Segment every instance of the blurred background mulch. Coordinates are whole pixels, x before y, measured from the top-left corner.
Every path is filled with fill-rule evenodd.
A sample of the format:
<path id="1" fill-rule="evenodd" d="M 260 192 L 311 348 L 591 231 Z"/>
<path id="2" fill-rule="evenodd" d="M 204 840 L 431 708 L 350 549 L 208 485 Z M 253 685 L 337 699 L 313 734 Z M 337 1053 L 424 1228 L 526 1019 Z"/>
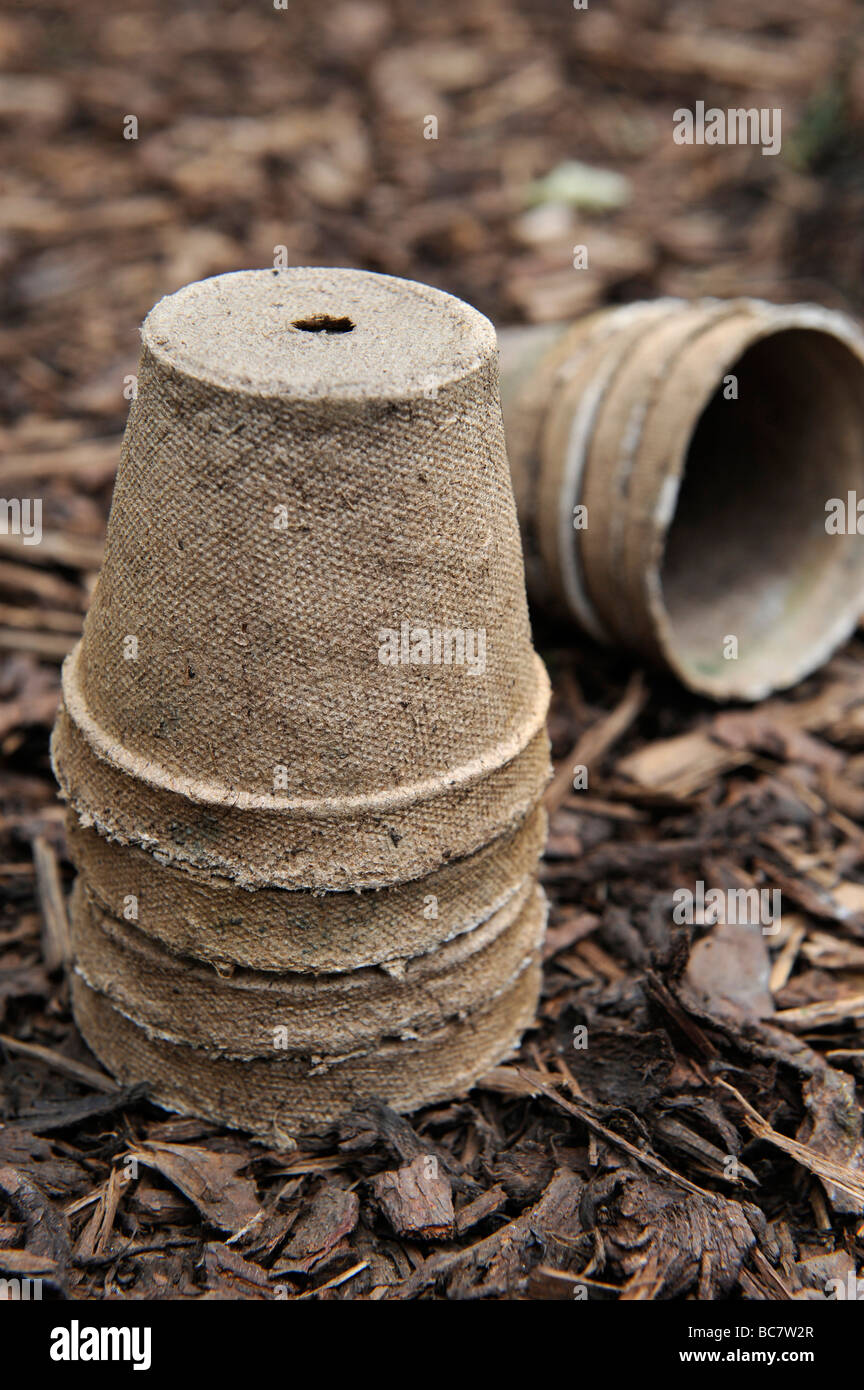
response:
<path id="1" fill-rule="evenodd" d="M 864 1170 L 859 1081 L 864 1081 L 864 669 L 860 640 L 803 688 L 751 711 L 718 711 L 539 619 L 537 633 L 556 685 L 550 730 L 561 771 L 549 793 L 554 822 L 543 876 L 553 901 L 543 1010 L 520 1055 L 462 1100 L 401 1119 L 374 1102 L 294 1150 L 276 1150 L 195 1120 L 169 1117 L 108 1079 L 78 1040 L 67 1009 L 65 895 L 71 876 L 46 752 L 62 657 L 75 640 L 99 563 L 111 486 L 136 368 L 138 324 L 157 298 L 194 279 L 246 266 L 305 263 L 353 265 L 423 280 L 467 298 L 499 323 L 570 318 L 598 305 L 658 295 L 747 294 L 861 310 L 864 297 L 864 22 L 852 0 L 592 1 L 586 10 L 511 0 L 465 0 L 458 6 L 359 0 L 137 5 L 122 11 L 106 0 L 36 1 L 0 16 L 0 268 L 0 493 L 43 499 L 43 543 L 0 534 L 0 1277 L 43 1279 L 46 1296 L 159 1298 L 668 1297 L 820 1298 L 857 1269 L 864 1253 Z M 781 108 L 783 152 L 673 144 L 672 111 L 695 104 Z M 780 888 L 785 910 L 778 935 L 722 924 L 675 925 L 672 892 L 698 880 L 720 888 Z M 590 766 L 590 791 L 570 791 L 575 764 Z M 588 246 L 589 269 L 573 269 L 575 245 Z"/>

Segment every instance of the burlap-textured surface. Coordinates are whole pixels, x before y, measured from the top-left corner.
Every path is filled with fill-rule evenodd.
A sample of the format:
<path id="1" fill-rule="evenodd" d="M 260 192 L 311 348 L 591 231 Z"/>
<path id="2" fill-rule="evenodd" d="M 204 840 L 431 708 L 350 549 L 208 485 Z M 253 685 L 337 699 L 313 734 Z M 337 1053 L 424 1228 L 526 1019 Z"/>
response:
<path id="1" fill-rule="evenodd" d="M 137 389 L 118 470 L 103 568 L 79 646 L 64 668 L 65 708 L 94 765 L 77 777 L 63 724 L 55 741 L 57 767 L 80 816 L 119 836 L 256 885 L 339 888 L 420 876 L 450 856 L 470 853 L 519 821 L 538 794 L 536 767 L 522 774 L 519 764 L 538 743 L 548 700 L 548 681 L 531 648 L 518 529 L 504 448 L 494 331 L 486 319 L 461 301 L 424 286 L 354 270 L 245 271 L 192 285 L 159 303 L 145 322 Z M 463 633 L 467 659 L 436 663 L 422 637 L 437 630 Z M 116 776 L 138 785 L 147 807 L 115 805 Z M 375 835 L 401 842 L 395 855 L 376 854 Z M 350 331 L 311 331 L 323 315 Z M 406 632 L 394 645 L 381 634 Z"/>
<path id="2" fill-rule="evenodd" d="M 526 572 L 532 596 L 539 605 L 563 615 L 569 613 L 598 640 L 610 640 L 588 591 L 581 552 L 584 535 L 574 537 L 573 507 L 584 502 L 584 455 L 591 442 L 595 416 L 606 385 L 627 342 L 640 337 L 651 320 L 672 313 L 685 301 L 665 299 L 654 302 L 598 311 L 563 329 L 546 346 L 538 335 L 535 345 L 523 329 L 507 330 L 502 334 L 502 356 L 508 365 L 500 380 L 508 453 L 526 559 Z M 575 551 L 575 573 L 569 572 L 568 560 Z"/>
<path id="3" fill-rule="evenodd" d="M 345 269 L 241 272 L 190 286 L 158 304 L 144 324 L 138 383 L 118 471 L 102 571 L 78 646 L 63 667 L 63 698 L 52 741 L 53 766 L 70 811 L 70 844 L 81 873 L 72 904 L 74 1010 L 85 1039 L 116 1076 L 145 1080 L 157 1102 L 274 1136 L 314 1127 L 374 1094 L 403 1110 L 456 1093 L 509 1052 L 534 1015 L 546 905 L 534 877 L 546 824 L 539 802 L 549 774 L 548 676 L 531 646 L 519 536 L 503 438 L 494 329 L 470 306 L 425 286 Z"/>
<path id="4" fill-rule="evenodd" d="M 426 875 L 452 860 L 470 855 L 520 824 L 537 802 L 550 776 L 549 743 L 544 724 L 519 757 L 456 789 L 439 788 L 436 796 L 386 812 L 328 819 L 298 815 L 278 806 L 252 809 L 231 805 L 202 805 L 173 791 L 164 791 L 97 758 L 62 706 L 52 735 L 52 761 L 62 797 L 70 804 L 80 822 L 123 844 L 138 845 L 168 861 L 231 880 L 244 887 L 334 891 L 386 887 Z"/>
<path id="5" fill-rule="evenodd" d="M 500 837 L 472 856 L 448 864 L 424 878 L 376 891 L 316 894 L 275 889 L 245 890 L 227 881 L 165 865 L 146 852 L 111 842 L 67 816 L 67 841 L 72 858 L 93 897 L 106 914 L 122 920 L 131 911 L 138 930 L 177 953 L 225 967 L 236 966 L 266 971 L 339 972 L 386 963 L 396 963 L 424 954 L 483 923 L 512 900 L 534 873 L 546 836 L 546 818 L 541 806 L 512 834 Z"/>
<path id="6" fill-rule="evenodd" d="M 689 687 L 717 699 L 757 699 L 797 681 L 821 664 L 851 632 L 864 601 L 864 556 L 855 536 L 825 536 L 825 501 L 864 488 L 864 340 L 858 327 L 842 315 L 809 305 L 777 307 L 754 299 L 693 301 L 662 300 L 599 312 L 562 334 L 540 354 L 515 336 L 503 389 L 505 425 L 535 599 L 568 612 L 594 637 L 626 646 L 670 669 Z M 691 453 L 703 414 L 738 370 L 745 372 L 744 394 L 723 401 L 739 434 L 722 443 L 724 424 L 716 422 L 713 451 L 701 437 L 699 458 Z M 587 526 L 573 527 L 575 506 L 587 509 Z M 700 473 L 711 481 L 682 492 L 682 485 Z M 725 644 L 731 634 L 740 646 L 731 660 Z"/>
<path id="7" fill-rule="evenodd" d="M 651 652 L 655 661 L 661 654 L 654 638 L 655 621 L 645 600 L 634 614 L 623 570 L 632 578 L 635 569 L 627 550 L 627 540 L 638 531 L 642 594 L 655 586 L 660 555 L 654 545 L 649 559 L 645 543 L 649 529 L 661 539 L 675 506 L 671 487 L 685 462 L 687 443 L 702 407 L 715 392 L 718 376 L 710 372 L 694 398 L 691 381 L 681 381 L 680 370 L 710 332 L 720 331 L 734 363 L 741 330 L 752 333 L 753 315 L 742 316 L 737 302 L 680 303 L 665 317 L 647 322 L 640 336 L 622 353 L 601 397 L 586 454 L 585 490 L 595 498 L 595 523 L 581 539 L 593 600 L 620 642 Z M 689 419 L 683 438 L 667 415 L 668 436 L 662 457 L 646 468 L 645 435 L 658 398 L 668 387 L 674 392 L 678 422 L 684 414 Z M 664 518 L 660 496 L 667 498 Z"/>
<path id="8" fill-rule="evenodd" d="M 449 1020 L 467 1015 L 504 992 L 537 952 L 545 925 L 546 905 L 542 890 L 530 883 L 485 923 L 431 952 L 408 961 L 396 976 L 376 966 L 336 975 L 300 976 L 238 970 L 225 977 L 209 967 L 156 946 L 133 927 L 105 916 L 92 905 L 80 878 L 73 896 L 71 919 L 75 968 L 91 987 L 106 995 L 124 1015 L 164 1041 L 206 1048 L 231 1057 L 245 1058 L 272 1054 L 277 1033 L 282 1047 L 289 1052 L 358 1053 L 377 1049 L 385 1039 L 418 1038 L 438 1030 Z"/>
<path id="9" fill-rule="evenodd" d="M 775 306 L 745 300 L 715 318 L 709 306 L 703 310 L 703 327 L 667 357 L 668 367 L 652 394 L 628 479 L 632 507 L 609 554 L 620 583 L 619 613 L 645 612 L 646 620 L 630 630 L 648 655 L 689 673 L 713 698 L 758 700 L 796 683 L 825 661 L 853 632 L 864 604 L 864 555 L 858 535 L 828 536 L 824 527 L 827 497 L 864 489 L 864 337 L 844 316 L 809 306 Z M 661 571 L 674 504 L 661 505 L 682 484 L 695 425 L 724 376 L 770 339 L 775 358 L 774 375 L 784 382 L 783 342 L 795 341 L 796 367 L 786 379 L 779 412 L 773 399 L 768 426 L 761 425 L 759 405 L 744 383 L 737 407 L 749 417 L 751 440 L 764 428 L 768 437 L 768 471 L 755 464 L 743 485 L 751 489 L 742 505 L 707 516 L 709 540 L 690 579 L 683 575 L 677 589 L 688 594 L 686 608 L 671 609 L 671 571 Z M 743 653 L 737 663 L 722 658 L 722 633 L 739 634 Z M 746 540 L 725 553 L 719 538 L 735 525 Z M 713 660 L 705 658 L 705 631 L 714 632 Z"/>
<path id="10" fill-rule="evenodd" d="M 365 1099 L 379 1097 L 401 1112 L 460 1094 L 488 1070 L 506 1058 L 533 1021 L 540 987 L 540 965 L 532 962 L 502 995 L 466 1018 L 446 1025 L 439 1033 L 421 1039 L 387 1043 L 373 1053 L 339 1059 L 295 1056 L 278 1051 L 271 1057 L 238 1062 L 198 1049 L 162 1042 L 118 1012 L 107 999 L 74 974 L 71 981 L 73 1007 L 78 1027 L 91 1049 L 123 1083 L 146 1082 L 151 1099 L 171 1110 L 201 1116 L 260 1134 L 276 1142 L 309 1132 L 345 1113 Z"/>
<path id="11" fill-rule="evenodd" d="M 566 616 L 570 610 L 557 567 L 550 567 L 542 552 L 551 519 L 544 515 L 540 497 L 541 475 L 541 440 L 544 423 L 555 394 L 561 372 L 569 373 L 582 356 L 582 344 L 592 337 L 599 314 L 592 314 L 572 325 L 559 325 L 555 335 L 548 334 L 546 325 L 508 329 L 501 336 L 501 363 L 500 386 L 507 451 L 522 541 L 527 587 L 533 601 L 548 612 Z"/>

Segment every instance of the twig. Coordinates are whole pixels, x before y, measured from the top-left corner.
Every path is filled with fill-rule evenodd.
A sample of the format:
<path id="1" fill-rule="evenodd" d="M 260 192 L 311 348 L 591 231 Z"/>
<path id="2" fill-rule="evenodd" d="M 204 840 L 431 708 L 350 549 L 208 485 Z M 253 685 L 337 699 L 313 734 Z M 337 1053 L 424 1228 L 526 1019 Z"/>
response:
<path id="1" fill-rule="evenodd" d="M 73 635 L 37 630 L 28 630 L 9 628 L 0 628 L 0 651 L 26 652 L 51 660 L 62 659 L 71 651 L 76 639 Z"/>
<path id="2" fill-rule="evenodd" d="M 337 1287 L 351 1279 L 363 1270 L 369 1267 L 369 1260 L 364 1260 L 351 1268 L 322 1285 L 298 1295 L 289 1301 L 301 1301 L 310 1299 L 326 1290 Z"/>
<path id="3" fill-rule="evenodd" d="M 83 619 L 80 612 L 63 609 L 22 607 L 0 602 L 0 626 L 10 629 L 33 629 L 35 624 L 39 630 L 80 635 Z"/>
<path id="4" fill-rule="evenodd" d="M 80 612 L 86 604 L 85 592 L 76 585 L 51 572 L 39 570 L 32 566 L 11 561 L 0 560 L 0 583 L 5 588 L 18 593 L 32 594 L 50 603 L 69 605 L 72 609 Z"/>
<path id="5" fill-rule="evenodd" d="M 73 1255 L 72 1264 L 78 1268 L 91 1269 L 103 1268 L 128 1257 L 133 1257 L 151 1253 L 160 1253 L 168 1249 L 193 1247 L 201 1244 L 200 1238 L 176 1238 L 135 1246 L 130 1245 L 117 1252 L 101 1255 L 86 1256 L 82 1255 Z"/>
<path id="6" fill-rule="evenodd" d="M 535 1088 L 560 1107 L 583 1122 L 588 1128 L 592 1129 L 608 1142 L 624 1151 L 641 1164 L 663 1175 L 685 1189 L 702 1197 L 717 1201 L 717 1195 L 694 1184 L 658 1159 L 638 1148 L 615 1132 L 606 1128 L 582 1107 L 567 1101 L 552 1088 L 538 1081 Z"/>
<path id="7" fill-rule="evenodd" d="M 37 883 L 37 894 L 43 921 L 42 948 L 46 970 L 51 973 L 66 964 L 71 956 L 70 933 L 61 883 L 57 856 L 52 846 L 44 836 L 36 835 L 31 843 Z"/>
<path id="8" fill-rule="evenodd" d="M 74 569 L 97 571 L 101 566 L 104 550 L 104 542 L 87 537 L 76 536 L 59 531 L 51 532 L 45 531 L 38 545 L 26 545 L 15 535 L 0 535 L 0 553 L 6 558 L 13 557 L 20 562 L 49 567 L 58 564 Z"/>
<path id="9" fill-rule="evenodd" d="M 9 1053 L 22 1055 L 41 1062 L 76 1081 L 107 1093 L 111 1093 L 120 1089 L 116 1082 L 106 1074 L 98 1072 L 84 1064 L 75 1061 L 40 1045 L 23 1042 L 5 1034 L 0 1034 L 0 1043 Z"/>
<path id="10" fill-rule="evenodd" d="M 851 1169 L 822 1156 L 807 1146 L 777 1132 L 734 1086 L 717 1077 L 715 1083 L 731 1094 L 741 1106 L 745 1122 L 753 1134 L 771 1144 L 792 1158 L 808 1171 L 849 1195 L 864 1208 L 864 1184 Z"/>
<path id="11" fill-rule="evenodd" d="M 641 673 L 637 671 L 632 676 L 622 699 L 617 707 L 599 720 L 581 735 L 570 752 L 559 765 L 544 797 L 544 803 L 550 815 L 562 804 L 572 789 L 573 766 L 587 766 L 599 760 L 623 734 L 640 712 L 647 699 L 647 693 Z"/>

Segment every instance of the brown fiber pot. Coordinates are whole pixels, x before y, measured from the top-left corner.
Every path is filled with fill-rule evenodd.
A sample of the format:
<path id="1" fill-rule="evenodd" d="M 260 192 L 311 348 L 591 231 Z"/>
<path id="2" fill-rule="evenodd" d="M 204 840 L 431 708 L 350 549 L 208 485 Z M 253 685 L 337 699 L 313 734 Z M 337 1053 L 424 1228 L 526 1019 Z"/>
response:
<path id="1" fill-rule="evenodd" d="M 207 962 L 226 972 L 236 967 L 263 971 L 337 973 L 380 964 L 397 970 L 405 961 L 432 951 L 482 924 L 508 904 L 534 878 L 546 835 L 546 813 L 539 807 L 515 831 L 496 840 L 473 855 L 447 864 L 429 876 L 375 891 L 340 893 L 316 893 L 270 889 L 249 890 L 190 870 L 166 866 L 145 851 L 110 842 L 67 816 L 67 841 L 72 858 L 91 895 L 107 917 L 133 922 L 140 933 L 177 954 Z"/>
<path id="2" fill-rule="evenodd" d="M 548 678 L 531 645 L 520 544 L 501 423 L 495 334 L 489 321 L 463 302 L 426 286 L 351 269 L 242 271 L 191 285 L 157 304 L 144 324 L 138 383 L 116 481 L 104 563 L 80 643 L 63 668 L 64 705 L 52 745 L 60 786 L 82 823 L 122 841 L 248 886 L 323 889 L 382 886 L 419 877 L 513 829 L 536 803 L 548 775 Z"/>
<path id="3" fill-rule="evenodd" d="M 90 987 L 105 995 L 121 1013 L 164 1041 L 205 1048 L 231 1058 L 271 1056 L 276 1045 L 293 1054 L 314 1052 L 332 1056 L 375 1052 L 384 1042 L 423 1038 L 458 1018 L 466 1017 L 506 990 L 537 953 L 545 924 L 546 906 L 542 891 L 529 881 L 512 901 L 482 924 L 438 949 L 407 961 L 397 975 L 375 966 L 337 975 L 306 976 L 241 970 L 222 976 L 211 967 L 173 954 L 147 940 L 135 927 L 105 916 L 93 905 L 79 879 L 72 905 L 72 940 L 76 970 Z"/>
<path id="4" fill-rule="evenodd" d="M 509 452 L 525 545 L 529 585 L 536 601 L 568 614 L 596 639 L 629 648 L 674 672 L 689 688 L 715 699 L 756 700 L 796 682 L 820 665 L 851 633 L 864 605 L 864 553 L 857 533 L 828 534 L 826 506 L 834 498 L 864 497 L 864 340 L 857 326 L 841 314 L 806 305 L 783 307 L 743 300 L 660 300 L 600 312 L 556 333 L 520 328 L 502 333 L 502 397 Z"/>
<path id="5" fill-rule="evenodd" d="M 508 989 L 468 1016 L 445 1024 L 434 1034 L 382 1044 L 376 1051 L 334 1058 L 317 1054 L 304 1056 L 274 1051 L 272 1056 L 239 1061 L 212 1051 L 167 1042 L 130 1020 L 77 974 L 71 978 L 75 1017 L 84 1038 L 96 1054 L 124 1084 L 146 1081 L 150 1095 L 166 1108 L 262 1134 L 272 1142 L 284 1142 L 324 1126 L 362 1101 L 378 1097 L 400 1112 L 462 1094 L 487 1071 L 507 1056 L 533 1021 L 540 984 L 540 966 L 537 960 L 528 963 Z"/>
<path id="6" fill-rule="evenodd" d="M 69 846 L 80 875 L 72 898 L 73 1008 L 82 1036 L 121 1081 L 144 1081 L 155 1103 L 282 1140 L 328 1123 L 372 1095 L 402 1111 L 460 1093 L 509 1054 L 535 1016 L 547 906 L 536 876 L 547 824 L 540 800 L 551 770 L 545 724 L 550 682 L 531 645 L 518 526 L 503 442 L 494 331 L 470 306 L 424 286 L 352 270 L 240 272 L 188 287 L 157 305 L 144 324 L 138 388 L 118 471 L 104 563 L 80 643 L 66 663 L 51 755 L 68 813 Z"/>

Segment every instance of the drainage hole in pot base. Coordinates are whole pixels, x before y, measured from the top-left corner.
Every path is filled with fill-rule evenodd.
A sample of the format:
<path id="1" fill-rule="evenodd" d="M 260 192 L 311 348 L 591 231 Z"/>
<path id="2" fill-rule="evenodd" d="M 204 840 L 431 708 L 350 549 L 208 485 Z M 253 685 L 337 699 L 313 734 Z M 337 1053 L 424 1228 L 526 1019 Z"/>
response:
<path id="1" fill-rule="evenodd" d="M 352 331 L 355 325 L 349 317 L 336 317 L 324 314 L 320 314 L 294 321 L 292 325 L 295 329 L 306 332 L 322 332 L 330 334 L 339 333 L 346 333 Z"/>

